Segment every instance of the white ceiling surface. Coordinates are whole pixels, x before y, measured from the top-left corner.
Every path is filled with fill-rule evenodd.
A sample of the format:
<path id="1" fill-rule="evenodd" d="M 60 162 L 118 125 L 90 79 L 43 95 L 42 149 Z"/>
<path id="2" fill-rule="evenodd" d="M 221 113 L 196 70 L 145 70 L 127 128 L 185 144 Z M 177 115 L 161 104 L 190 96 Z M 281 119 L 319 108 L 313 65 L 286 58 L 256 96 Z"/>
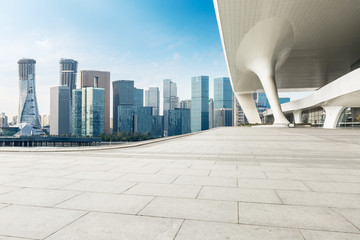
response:
<path id="1" fill-rule="evenodd" d="M 218 18 L 220 32 L 235 92 L 250 92 L 262 89 L 259 79 L 253 74 L 243 74 L 237 70 L 235 63 L 236 53 L 239 46 L 246 33 L 255 25 L 262 20 L 273 17 L 282 17 L 290 21 L 293 26 L 295 35 L 295 44 L 287 61 L 276 73 L 277 85 L 279 89 L 292 91 L 296 89 L 317 89 L 336 79 L 350 71 L 350 65 L 360 58 L 360 0 L 214 0 Z"/>

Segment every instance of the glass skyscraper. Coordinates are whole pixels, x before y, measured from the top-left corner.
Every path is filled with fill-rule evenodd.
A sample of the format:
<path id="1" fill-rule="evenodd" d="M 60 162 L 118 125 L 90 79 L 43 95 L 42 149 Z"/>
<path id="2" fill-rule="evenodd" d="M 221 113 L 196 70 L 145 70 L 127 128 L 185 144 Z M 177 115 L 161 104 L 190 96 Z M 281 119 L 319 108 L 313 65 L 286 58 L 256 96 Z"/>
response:
<path id="1" fill-rule="evenodd" d="M 148 91 L 147 89 L 145 92 L 145 106 L 154 108 L 153 109 L 153 115 L 155 116 L 159 115 L 160 101 L 160 95 L 159 88 L 157 87 L 150 87 Z"/>
<path id="2" fill-rule="evenodd" d="M 39 114 L 37 101 L 35 83 L 35 67 L 36 61 L 32 59 L 22 59 L 18 61 L 19 71 L 19 107 L 17 124 L 24 123 L 29 123 L 32 127 L 41 129 L 41 127 Z"/>
<path id="3" fill-rule="evenodd" d="M 199 76 L 197 77 L 192 77 L 192 85 L 191 90 L 192 94 L 191 101 L 191 132 L 195 132 L 209 129 L 209 76 Z"/>
<path id="4" fill-rule="evenodd" d="M 141 134 L 151 133 L 152 129 L 152 107 L 134 107 L 135 114 L 134 121 L 134 132 L 137 133 L 143 133 Z"/>
<path id="5" fill-rule="evenodd" d="M 85 88 L 73 90 L 74 97 L 73 110 L 73 135 L 92 136 L 97 136 L 104 132 L 104 122 L 105 100 L 105 92 L 104 88 L 87 87 Z M 81 104 L 79 103 L 81 99 Z"/>
<path id="6" fill-rule="evenodd" d="M 118 106 L 118 112 L 117 116 L 119 117 L 115 120 L 114 119 L 114 123 L 117 122 L 118 124 L 118 128 L 116 132 L 120 132 L 133 133 L 134 131 L 134 107 L 132 106 Z"/>
<path id="7" fill-rule="evenodd" d="M 133 107 L 134 105 L 134 81 L 130 80 L 120 80 L 112 82 L 113 86 L 113 132 L 119 132 L 121 130 L 118 122 L 120 118 L 119 117 L 118 108 L 119 106 L 128 107 Z"/>
<path id="8" fill-rule="evenodd" d="M 70 88 L 70 99 L 72 99 L 72 93 L 73 89 L 76 89 L 76 84 L 77 70 L 78 62 L 72 59 L 61 59 L 60 62 L 60 86 L 66 86 Z"/>
<path id="9" fill-rule="evenodd" d="M 143 100 L 144 102 L 143 98 L 144 99 L 143 93 L 143 89 L 140 89 L 134 88 L 134 106 L 141 107 L 145 106 L 144 105 Z"/>
<path id="10" fill-rule="evenodd" d="M 222 77 L 220 78 L 215 78 L 214 81 L 214 127 L 227 126 L 232 126 L 233 124 L 232 109 L 233 111 L 233 91 L 231 86 L 230 79 L 227 77 Z"/>
<path id="11" fill-rule="evenodd" d="M 168 115 L 168 124 L 169 122 L 168 131 L 168 136 L 172 136 L 177 135 L 189 133 L 191 132 L 190 121 L 190 109 L 180 108 L 178 108 L 173 110 L 169 110 Z"/>

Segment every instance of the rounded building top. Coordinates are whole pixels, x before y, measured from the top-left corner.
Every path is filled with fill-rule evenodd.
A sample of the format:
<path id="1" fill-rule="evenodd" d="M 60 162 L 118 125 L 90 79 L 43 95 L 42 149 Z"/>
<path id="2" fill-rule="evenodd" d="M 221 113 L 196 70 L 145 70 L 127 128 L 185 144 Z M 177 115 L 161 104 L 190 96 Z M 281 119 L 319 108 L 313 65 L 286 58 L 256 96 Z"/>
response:
<path id="1" fill-rule="evenodd" d="M 27 58 L 23 58 L 19 60 L 18 63 L 19 64 L 24 64 L 28 63 L 35 64 L 36 62 L 36 60 Z"/>

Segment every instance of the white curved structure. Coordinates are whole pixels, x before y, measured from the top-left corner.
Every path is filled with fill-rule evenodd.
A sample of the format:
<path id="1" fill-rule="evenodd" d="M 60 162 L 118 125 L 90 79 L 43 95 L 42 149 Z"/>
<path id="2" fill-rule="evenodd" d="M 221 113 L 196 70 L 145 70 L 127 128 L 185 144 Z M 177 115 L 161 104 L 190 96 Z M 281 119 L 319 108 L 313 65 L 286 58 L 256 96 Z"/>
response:
<path id="1" fill-rule="evenodd" d="M 257 91 L 264 91 L 270 103 L 274 117 L 274 124 L 287 125 L 288 121 L 283 114 L 278 98 L 278 88 L 282 91 L 306 91 L 319 89 L 348 73 L 359 65 L 360 57 L 360 27 L 360 0 L 300 0 L 214 0 L 214 4 L 224 51 L 233 89 L 242 108 L 250 123 L 259 123 L 260 119 L 257 114 L 256 107 L 252 99 L 251 94 Z"/>

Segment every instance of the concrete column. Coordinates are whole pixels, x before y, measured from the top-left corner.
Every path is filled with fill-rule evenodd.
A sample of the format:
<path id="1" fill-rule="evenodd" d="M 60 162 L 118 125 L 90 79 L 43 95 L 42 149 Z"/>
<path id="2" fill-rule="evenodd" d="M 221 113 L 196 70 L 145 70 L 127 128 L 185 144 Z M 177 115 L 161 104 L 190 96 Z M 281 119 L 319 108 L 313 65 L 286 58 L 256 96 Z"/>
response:
<path id="1" fill-rule="evenodd" d="M 323 127 L 323 128 L 327 128 L 332 129 L 336 128 L 340 115 L 345 108 L 344 106 L 322 106 L 324 109 L 326 113 L 325 121 Z"/>
<path id="2" fill-rule="evenodd" d="M 299 124 L 302 123 L 302 119 L 301 118 L 302 114 L 302 110 L 294 110 L 293 112 L 295 124 Z"/>
<path id="3" fill-rule="evenodd" d="M 249 94 L 236 94 L 236 96 L 243 111 L 249 123 L 254 124 L 260 124 L 261 122 L 255 103 L 253 98 L 253 94 L 251 93 L 247 93 Z"/>

